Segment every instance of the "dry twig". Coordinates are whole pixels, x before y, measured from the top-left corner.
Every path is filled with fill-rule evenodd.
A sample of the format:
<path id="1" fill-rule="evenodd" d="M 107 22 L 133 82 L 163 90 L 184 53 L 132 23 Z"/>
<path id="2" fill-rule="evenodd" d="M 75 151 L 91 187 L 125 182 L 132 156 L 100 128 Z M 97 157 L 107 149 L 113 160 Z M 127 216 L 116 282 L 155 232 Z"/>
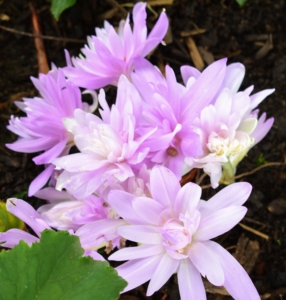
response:
<path id="1" fill-rule="evenodd" d="M 11 28 L 1 25 L 0 26 L 1 29 L 12 33 L 26 36 L 34 38 L 39 38 L 43 39 L 56 41 L 63 42 L 81 43 L 81 44 L 86 42 L 85 40 L 81 40 L 70 38 L 58 37 L 48 36 L 40 34 L 30 33 L 22 31 L 21 31 Z"/>

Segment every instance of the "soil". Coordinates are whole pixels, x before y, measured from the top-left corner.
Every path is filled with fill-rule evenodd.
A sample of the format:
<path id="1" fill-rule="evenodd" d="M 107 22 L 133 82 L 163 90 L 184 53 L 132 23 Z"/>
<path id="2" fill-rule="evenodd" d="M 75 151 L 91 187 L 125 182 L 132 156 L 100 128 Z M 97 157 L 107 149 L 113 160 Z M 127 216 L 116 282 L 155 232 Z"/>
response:
<path id="1" fill-rule="evenodd" d="M 167 41 L 167 46 L 160 45 L 152 55 L 150 60 L 155 64 L 168 64 L 173 67 L 179 78 L 179 69 L 181 65 L 194 63 L 190 56 L 184 39 L 181 35 L 182 31 L 205 29 L 205 32 L 192 36 L 201 53 L 206 55 L 205 60 L 229 57 L 228 63 L 241 62 L 246 66 L 246 75 L 242 85 L 242 89 L 254 84 L 254 92 L 269 88 L 275 88 L 275 93 L 268 97 L 260 106 L 260 110 L 275 118 L 275 123 L 267 137 L 250 151 L 248 155 L 238 167 L 237 174 L 252 171 L 264 162 L 284 162 L 286 142 L 286 33 L 286 6 L 284 0 L 248 0 L 241 9 L 234 0 L 175 0 L 172 5 L 152 6 L 156 12 L 160 12 L 164 6 L 170 19 L 170 31 Z M 249 227 L 237 226 L 228 233 L 218 238 L 219 242 L 232 253 L 236 253 L 237 257 L 248 270 L 253 281 L 263 299 L 286 299 L 286 183 L 286 168 L 282 164 L 278 166 L 270 166 L 263 168 L 251 175 L 238 179 L 250 182 L 253 187 L 253 191 L 247 203 L 248 211 L 246 218 L 240 223 Z M 37 207 L 41 202 L 33 198 L 27 199 L 26 192 L 29 184 L 42 168 L 35 166 L 31 159 L 33 155 L 12 152 L 5 147 L 5 143 L 13 142 L 16 138 L 6 127 L 11 114 L 22 115 L 12 101 L 35 96 L 37 92 L 30 81 L 30 76 L 36 77 L 38 73 L 37 55 L 33 38 L 0 29 L 0 120 L 0 195 L 3 200 L 13 196 L 25 199 Z M 115 8 L 116 1 L 104 1 L 78 0 L 75 6 L 64 12 L 58 22 L 53 18 L 49 10 L 50 0 L 33 2 L 39 16 L 44 35 L 62 37 L 64 41 L 45 40 L 45 47 L 49 62 L 53 62 L 60 67 L 65 65 L 64 48 L 68 49 L 72 55 L 78 55 L 86 36 L 94 33 L 94 28 L 102 26 L 103 14 L 108 13 L 112 24 L 118 24 L 119 20 L 125 17 L 121 9 L 112 15 L 110 10 Z M 31 13 L 27 2 L 20 0 L 2 0 L 0 4 L 0 25 L 24 32 L 32 32 Z M 121 300 L 149 299 L 158 300 L 178 300 L 179 295 L 175 276 L 168 283 L 151 297 L 145 297 L 146 284 L 128 293 L 121 296 Z M 217 291 L 209 287 L 208 299 L 230 299 L 222 290 Z M 151 28 L 156 18 L 150 10 L 148 16 L 148 24 Z M 215 192 L 210 189 L 204 189 L 204 198 L 208 199 Z M 65 37 L 77 39 L 78 43 L 64 42 Z M 250 246 L 245 250 L 240 244 L 248 242 Z M 8 16 L 9 20 L 4 20 L 4 15 Z"/>

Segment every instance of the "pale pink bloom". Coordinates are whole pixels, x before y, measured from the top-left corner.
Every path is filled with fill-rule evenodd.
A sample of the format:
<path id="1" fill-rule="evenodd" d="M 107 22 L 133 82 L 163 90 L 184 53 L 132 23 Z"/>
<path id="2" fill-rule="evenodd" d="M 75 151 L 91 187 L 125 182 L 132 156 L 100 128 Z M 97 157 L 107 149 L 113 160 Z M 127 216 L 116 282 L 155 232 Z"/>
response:
<path id="1" fill-rule="evenodd" d="M 134 5 L 133 12 L 133 22 L 134 24 L 132 32 L 128 15 L 126 20 L 123 20 L 119 23 L 118 34 L 115 30 L 113 26 L 106 21 L 104 23 L 104 28 L 96 28 L 96 36 L 88 37 L 88 44 L 81 50 L 83 55 L 78 58 L 74 58 L 70 59 L 68 52 L 66 51 L 67 62 L 68 66 L 64 68 L 65 75 L 74 83 L 79 86 L 91 89 L 95 89 L 103 87 L 109 84 L 116 85 L 121 75 L 124 75 L 129 78 L 133 68 L 133 60 L 139 57 L 144 57 L 154 49 L 163 39 L 168 29 L 168 19 L 164 11 L 162 12 L 155 26 L 147 37 L 146 15 L 146 3 L 140 2 Z"/>
<path id="2" fill-rule="evenodd" d="M 34 194 L 47 183 L 54 170 L 54 165 L 50 162 L 57 157 L 68 154 L 70 148 L 73 144 L 73 136 L 66 129 L 62 121 L 63 118 L 73 117 L 75 109 L 79 108 L 89 111 L 93 110 L 94 106 L 90 107 L 81 101 L 81 93 L 78 87 L 70 82 L 67 82 L 62 71 L 55 69 L 46 74 L 40 74 L 39 79 L 30 78 L 40 93 L 42 97 L 24 98 L 23 102 L 17 101 L 16 105 L 28 115 L 25 117 L 16 117 L 12 116 L 7 128 L 19 136 L 18 140 L 11 144 L 6 145 L 8 148 L 18 152 L 31 153 L 42 151 L 44 152 L 34 157 L 33 161 L 38 165 L 45 165 L 45 170 L 33 180 L 29 188 L 29 196 Z"/>
<path id="3" fill-rule="evenodd" d="M 135 65 L 135 72 L 132 76 L 132 80 L 135 86 L 138 90 L 143 100 L 142 126 L 136 132 L 144 134 L 156 126 L 157 130 L 144 141 L 142 145 L 151 148 L 144 162 L 150 168 L 157 164 L 163 164 L 175 173 L 179 180 L 181 178 L 184 167 L 184 159 L 187 157 L 196 157 L 202 154 L 202 149 L 199 136 L 194 130 L 193 121 L 199 115 L 201 111 L 212 99 L 217 93 L 225 77 L 226 65 L 226 58 L 212 64 L 196 78 L 192 78 L 183 86 L 177 82 L 174 72 L 170 67 L 166 66 L 166 78 L 163 77 L 159 70 L 145 60 L 137 59 Z"/>
<path id="4" fill-rule="evenodd" d="M 51 187 L 40 190 L 34 195 L 49 202 L 49 203 L 38 208 L 38 212 L 47 223 L 50 226 L 58 230 L 77 230 L 83 225 L 98 220 L 105 219 L 114 217 L 111 212 L 111 210 L 107 203 L 100 197 L 92 195 L 82 199 L 77 199 L 67 192 L 65 191 L 58 191 Z"/>
<path id="5" fill-rule="evenodd" d="M 242 300 L 255 300 L 260 298 L 254 286 L 246 272 L 234 258 L 218 244 L 209 240 L 226 232 L 235 226 L 244 216 L 247 210 L 242 204 L 246 201 L 251 191 L 251 185 L 247 183 L 236 183 L 229 186 L 218 193 L 208 201 L 200 200 L 201 194 L 201 189 L 197 184 L 189 183 L 181 188 L 176 176 L 169 170 L 162 166 L 153 167 L 150 178 L 150 189 L 152 198 L 142 197 L 136 197 L 123 191 L 111 191 L 108 198 L 109 203 L 124 220 L 130 224 L 118 227 L 117 231 L 119 235 L 128 240 L 139 243 L 139 247 L 131 247 L 122 249 L 111 255 L 108 259 L 122 261 L 130 260 L 115 269 L 129 283 L 125 290 L 130 290 L 150 280 L 147 292 L 147 296 L 151 295 L 165 284 L 172 275 L 177 271 L 180 294 L 182 300 L 200 300 L 207 299 L 200 274 L 205 277 L 213 284 L 217 286 L 224 286 L 235 299 Z"/>
<path id="6" fill-rule="evenodd" d="M 251 96 L 250 94 L 254 87 L 251 87 L 242 92 L 237 92 L 245 73 L 243 64 L 232 64 L 227 67 L 226 77 L 218 94 L 212 99 L 212 103 L 202 110 L 199 117 L 194 120 L 193 124 L 196 128 L 195 132 L 200 135 L 203 154 L 196 158 L 186 158 L 185 161 L 190 167 L 197 168 L 203 168 L 205 173 L 210 175 L 213 189 L 217 187 L 221 178 L 226 183 L 234 182 L 231 178 L 235 175 L 236 168 L 238 164 L 252 147 L 258 143 L 268 133 L 274 122 L 273 118 L 266 120 L 266 115 L 264 112 L 259 119 L 258 115 L 259 111 L 255 109 L 260 102 L 274 91 L 273 89 L 264 90 Z M 184 68 L 183 77 L 187 78 L 186 70 L 194 73 L 194 69 Z"/>
<path id="7" fill-rule="evenodd" d="M 141 116 L 141 99 L 136 90 L 126 77 L 121 76 L 119 81 L 117 97 L 115 105 L 110 109 L 107 104 L 104 91 L 100 90 L 99 101 L 102 108 L 100 112 L 102 119 L 94 115 L 85 112 L 79 109 L 75 111 L 74 119 L 65 120 L 66 127 L 73 134 L 75 143 L 81 153 L 74 154 L 56 159 L 52 162 L 58 167 L 64 169 L 58 179 L 56 188 L 60 190 L 64 188 L 68 189 L 76 198 L 82 198 L 92 194 L 106 182 L 115 181 L 123 182 L 128 178 L 134 176 L 133 165 L 137 168 L 142 162 L 149 151 L 148 147 L 141 148 L 142 143 L 153 131 L 149 132 L 144 136 L 137 136 L 135 131 L 137 127 L 137 123 Z"/>
<path id="8" fill-rule="evenodd" d="M 24 222 L 33 230 L 37 237 L 25 231 L 18 229 L 11 229 L 7 231 L 2 233 L 0 231 L 0 243 L 2 247 L 7 248 L 12 248 L 18 244 L 22 240 L 30 245 L 35 242 L 40 242 L 41 232 L 46 229 L 50 230 L 52 229 L 35 209 L 31 205 L 24 201 L 19 199 L 13 198 L 7 199 L 6 207 L 8 211 L 20 219 Z M 84 247 L 80 239 L 81 244 L 85 251 L 84 256 L 90 256 L 96 260 L 105 260 L 102 256 L 93 249 L 89 247 Z M 68 233 L 77 235 L 71 229 Z"/>

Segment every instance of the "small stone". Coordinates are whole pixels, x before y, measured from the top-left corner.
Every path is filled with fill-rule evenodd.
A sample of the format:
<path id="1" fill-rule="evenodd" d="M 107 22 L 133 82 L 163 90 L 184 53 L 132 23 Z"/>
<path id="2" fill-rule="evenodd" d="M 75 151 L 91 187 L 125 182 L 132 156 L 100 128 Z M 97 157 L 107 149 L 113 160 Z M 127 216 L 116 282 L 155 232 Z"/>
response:
<path id="1" fill-rule="evenodd" d="M 269 204 L 267 208 L 272 214 L 277 215 L 282 215 L 286 213 L 286 199 L 281 197 L 274 200 Z"/>

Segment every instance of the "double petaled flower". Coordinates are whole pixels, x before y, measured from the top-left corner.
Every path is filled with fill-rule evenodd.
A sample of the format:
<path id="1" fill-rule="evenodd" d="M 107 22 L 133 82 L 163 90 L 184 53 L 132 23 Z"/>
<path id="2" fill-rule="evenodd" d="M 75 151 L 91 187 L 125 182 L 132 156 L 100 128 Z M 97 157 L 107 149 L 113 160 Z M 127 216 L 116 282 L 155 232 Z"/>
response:
<path id="1" fill-rule="evenodd" d="M 76 108 L 84 109 L 91 112 L 95 106 L 90 107 L 81 101 L 81 94 L 79 88 L 70 82 L 66 81 L 63 72 L 60 70 L 54 69 L 46 75 L 40 73 L 39 79 L 31 78 L 35 86 L 41 94 L 42 98 L 38 97 L 34 97 L 33 99 L 25 98 L 23 102 L 16 102 L 16 105 L 28 115 L 25 117 L 16 117 L 12 116 L 7 128 L 19 136 L 18 140 L 11 144 L 6 145 L 8 148 L 18 152 L 31 153 L 45 151 L 32 160 L 38 165 L 45 165 L 46 169 L 39 175 L 35 178 L 29 188 L 29 195 L 31 196 L 44 186 L 54 171 L 54 165 L 51 163 L 53 159 L 68 154 L 69 150 L 74 143 L 72 135 L 66 129 L 62 121 L 63 118 L 68 118 L 72 117 Z"/>
<path id="2" fill-rule="evenodd" d="M 162 40 L 167 32 L 168 24 L 168 19 L 164 11 L 162 12 L 155 26 L 147 37 L 146 15 L 146 3 L 140 2 L 133 7 L 133 20 L 134 26 L 132 31 L 129 21 L 129 16 L 119 24 L 118 33 L 114 30 L 116 29 L 105 20 L 103 29 L 96 28 L 96 36 L 88 37 L 88 44 L 82 50 L 84 57 L 74 58 L 70 59 L 68 52 L 66 52 L 68 66 L 64 68 L 65 75 L 74 83 L 79 86 L 91 89 L 95 89 L 103 87 L 109 84 L 117 85 L 120 76 L 124 75 L 129 78 L 134 66 L 134 60 L 139 57 L 143 58 L 155 48 Z"/>
<path id="3" fill-rule="evenodd" d="M 181 299 L 186 300 L 206 299 L 204 288 L 200 274 L 208 278 L 211 283 L 218 286 L 224 286 L 235 299 L 260 299 L 256 289 L 245 271 L 233 257 L 218 244 L 209 240 L 226 232 L 236 225 L 244 216 L 247 209 L 241 206 L 247 199 L 251 191 L 251 186 L 247 183 L 236 183 L 226 188 L 207 201 L 200 200 L 201 194 L 201 188 L 195 184 L 189 183 L 181 188 L 174 174 L 163 166 L 157 166 L 151 171 L 150 182 L 151 198 L 145 197 L 137 197 L 123 191 L 111 191 L 107 201 L 128 224 L 120 226 L 117 231 L 124 238 L 141 244 L 140 246 L 122 249 L 111 255 L 110 260 L 129 261 L 116 268 L 120 276 L 127 280 L 128 285 L 125 291 L 132 289 L 150 280 L 147 292 L 148 297 L 156 291 L 170 278 L 173 273 L 177 272 Z"/>

